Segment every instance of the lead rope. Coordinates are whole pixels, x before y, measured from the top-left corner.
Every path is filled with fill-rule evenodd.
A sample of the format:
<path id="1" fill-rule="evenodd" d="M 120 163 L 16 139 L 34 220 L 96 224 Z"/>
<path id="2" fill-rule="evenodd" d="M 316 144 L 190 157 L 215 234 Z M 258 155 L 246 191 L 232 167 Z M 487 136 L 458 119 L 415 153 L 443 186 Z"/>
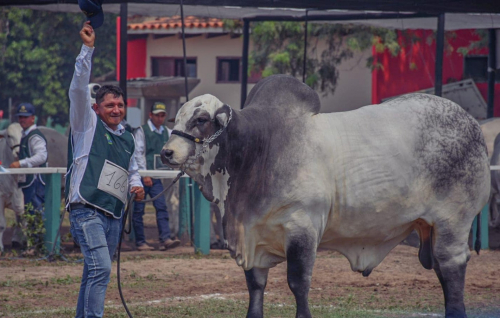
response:
<path id="1" fill-rule="evenodd" d="M 183 0 L 180 0 L 181 19 L 182 35 L 183 48 L 184 80 L 185 89 L 186 103 L 189 99 L 188 94 L 187 63 L 186 50 L 185 40 L 184 19 L 183 4 Z M 133 318 L 132 314 L 129 311 L 122 293 L 121 287 L 120 276 L 120 261 L 121 245 L 122 241 L 123 233 L 125 229 L 125 225 L 123 223 L 123 228 L 120 233 L 120 237 L 118 249 L 117 262 L 117 280 L 120 297 L 122 301 L 124 307 L 129 317 Z M 132 213 L 129 213 L 133 204 L 136 194 L 134 193 L 130 198 L 128 202 L 127 206 L 125 210 L 124 221 L 125 222 L 127 215 L 130 215 L 129 224 L 129 230 L 127 234 L 129 234 L 131 230 L 132 219 Z M 164 193 L 171 187 L 184 175 L 184 171 L 181 171 L 168 187 L 166 187 L 163 191 L 153 198 L 148 199 L 140 201 L 144 203 L 154 201 Z"/>
<path id="2" fill-rule="evenodd" d="M 122 224 L 122 229 L 120 233 L 119 243 L 117 253 L 117 280 L 118 288 L 121 300 L 124 307 L 129 317 L 134 318 L 133 317 L 128 308 L 122 292 L 121 286 L 120 265 L 121 246 L 123 237 L 123 232 L 130 235 L 132 224 L 132 210 L 134 199 L 135 201 L 136 194 L 132 193 L 127 203 L 124 214 Z M 166 187 L 163 191 L 153 198 L 146 200 L 141 200 L 142 203 L 154 201 L 155 200 L 169 189 L 184 175 L 184 171 L 181 171 L 168 187 Z M 125 228 L 127 216 L 129 216 L 129 225 L 128 232 Z"/>

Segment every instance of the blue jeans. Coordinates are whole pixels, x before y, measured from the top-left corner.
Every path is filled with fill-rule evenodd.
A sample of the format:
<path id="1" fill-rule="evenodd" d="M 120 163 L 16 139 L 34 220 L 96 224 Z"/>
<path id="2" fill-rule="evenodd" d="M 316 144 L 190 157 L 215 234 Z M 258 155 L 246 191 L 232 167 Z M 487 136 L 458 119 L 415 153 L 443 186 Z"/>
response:
<path id="1" fill-rule="evenodd" d="M 118 245 L 121 227 L 121 219 L 117 219 L 107 216 L 103 213 L 89 208 L 73 209 L 70 213 L 71 234 L 80 246 L 84 259 L 84 265 L 75 318 L 84 318 L 103 317 L 106 290 L 109 283 L 112 263 L 112 258 Z"/>
<path id="2" fill-rule="evenodd" d="M 22 189 L 24 197 L 24 201 L 25 205 L 31 203 L 34 208 L 28 211 L 31 214 L 33 214 L 35 209 L 43 214 L 43 209 L 45 190 L 45 185 L 41 182 L 37 176 L 34 180 L 32 184 L 28 187 Z"/>
<path id="3" fill-rule="evenodd" d="M 156 212 L 156 218 L 159 234 L 159 239 L 162 244 L 165 241 L 170 238 L 169 217 L 164 195 L 163 195 L 153 202 Z M 144 231 L 144 226 L 143 219 L 145 207 L 145 203 L 134 202 L 133 225 L 134 231 L 135 233 L 136 245 L 143 245 L 146 241 Z M 149 187 L 144 186 L 145 196 L 146 198 L 149 193 L 150 198 L 159 194 L 164 189 L 160 179 L 152 179 L 153 185 Z"/>

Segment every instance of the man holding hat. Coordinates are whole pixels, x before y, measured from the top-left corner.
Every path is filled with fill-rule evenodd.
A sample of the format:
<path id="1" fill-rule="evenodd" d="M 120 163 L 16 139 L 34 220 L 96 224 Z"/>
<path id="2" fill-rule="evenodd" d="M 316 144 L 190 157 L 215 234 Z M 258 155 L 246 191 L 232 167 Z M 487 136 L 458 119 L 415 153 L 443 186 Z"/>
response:
<path id="1" fill-rule="evenodd" d="M 78 2 L 80 9 L 86 16 L 91 26 L 95 29 L 99 28 L 103 24 L 104 18 L 102 7 L 102 0 L 78 0 Z"/>
<path id="2" fill-rule="evenodd" d="M 155 161 L 159 160 L 162 148 L 169 138 L 170 131 L 163 125 L 167 115 L 165 103 L 155 102 L 152 107 L 147 123 L 137 129 L 135 133 L 136 147 L 136 160 L 140 170 L 155 170 Z M 166 250 L 176 247 L 180 244 L 179 240 L 171 238 L 169 223 L 169 217 L 164 194 L 153 202 L 156 212 L 156 217 L 159 234 L 160 250 Z M 134 206 L 133 220 L 133 224 L 137 249 L 142 251 L 155 249 L 146 243 L 143 220 L 145 203 L 136 202 Z M 154 197 L 163 191 L 163 186 L 160 179 L 153 179 L 150 177 L 143 177 L 142 182 L 144 186 L 145 194 Z"/>
<path id="3" fill-rule="evenodd" d="M 144 193 L 134 156 L 135 149 L 134 138 L 120 123 L 123 119 L 125 104 L 123 93 L 119 87 L 105 84 L 96 92 L 95 103 L 91 104 L 88 86 L 89 82 L 95 38 L 95 32 L 87 20 L 80 33 L 83 44 L 76 61 L 74 73 L 69 92 L 70 102 L 70 122 L 71 128 L 69 156 L 70 163 L 66 177 L 66 197 L 72 236 L 80 246 L 84 259 L 83 272 L 75 317 L 103 317 L 106 291 L 110 278 L 112 259 L 119 242 L 123 212 L 130 193 L 136 193 L 136 200 L 143 200 Z"/>
<path id="4" fill-rule="evenodd" d="M 47 151 L 47 142 L 45 137 L 37 127 L 35 123 L 35 109 L 33 105 L 29 103 L 20 103 L 17 108 L 17 115 L 19 123 L 23 129 L 23 135 L 20 143 L 19 160 L 11 163 L 10 168 L 23 168 L 46 167 L 48 154 Z M 43 212 L 43 208 L 45 189 L 45 183 L 40 174 L 28 174 L 20 176 L 18 185 L 23 191 L 25 205 L 31 202 L 32 208 L 27 212 L 32 213 L 34 211 Z"/>

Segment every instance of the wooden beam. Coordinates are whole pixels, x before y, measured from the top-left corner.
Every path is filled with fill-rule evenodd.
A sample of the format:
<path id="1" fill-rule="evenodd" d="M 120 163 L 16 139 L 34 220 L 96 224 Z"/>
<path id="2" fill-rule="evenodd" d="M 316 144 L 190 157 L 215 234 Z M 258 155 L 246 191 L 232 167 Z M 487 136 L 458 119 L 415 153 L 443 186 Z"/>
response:
<path id="1" fill-rule="evenodd" d="M 185 36 L 184 36 L 186 39 L 189 38 L 197 37 L 203 35 L 200 33 L 196 33 L 198 34 L 185 34 Z M 180 31 L 178 34 L 177 32 L 177 37 L 178 39 L 182 39 L 182 34 Z"/>
<path id="2" fill-rule="evenodd" d="M 153 34 L 153 40 L 155 40 L 165 38 L 172 37 L 176 35 L 177 34 Z"/>
<path id="3" fill-rule="evenodd" d="M 148 36 L 148 34 L 128 34 L 127 36 L 127 40 L 129 41 L 141 39 L 146 39 Z"/>
<path id="4" fill-rule="evenodd" d="M 435 73 L 435 81 L 434 85 L 435 89 L 435 96 L 442 96 L 442 85 L 443 79 L 442 75 L 443 71 L 444 42 L 444 34 L 445 14 L 443 13 L 438 16 L 438 24 L 436 34 L 436 50 Z"/>
<path id="5" fill-rule="evenodd" d="M 241 85 L 241 89 L 240 106 L 243 110 L 247 95 L 248 70 L 249 46 L 249 35 L 250 21 L 246 19 L 243 19 L 244 23 L 243 30 L 243 37 L 242 60 L 242 64 Z"/>
<path id="6" fill-rule="evenodd" d="M 204 37 L 207 39 L 214 38 L 222 36 L 226 36 L 230 33 L 225 32 L 227 33 L 205 33 Z"/>
<path id="7" fill-rule="evenodd" d="M 488 64 L 488 89 L 487 94 L 488 98 L 487 103 L 487 118 L 491 118 L 494 117 L 494 100 L 495 92 L 496 68 L 497 64 L 496 57 L 496 46 L 497 42 L 496 35 L 496 29 L 488 29 L 488 43 L 489 47 Z"/>

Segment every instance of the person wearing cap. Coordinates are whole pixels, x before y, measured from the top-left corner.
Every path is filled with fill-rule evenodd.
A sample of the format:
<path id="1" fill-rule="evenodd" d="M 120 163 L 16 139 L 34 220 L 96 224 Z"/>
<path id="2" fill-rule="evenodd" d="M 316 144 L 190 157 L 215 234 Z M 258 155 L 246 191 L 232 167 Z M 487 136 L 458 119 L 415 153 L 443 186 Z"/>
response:
<path id="1" fill-rule="evenodd" d="M 9 168 L 25 168 L 46 167 L 48 154 L 47 151 L 47 142 L 45 137 L 42 132 L 38 129 L 35 123 L 35 107 L 29 103 L 22 103 L 18 105 L 16 115 L 20 124 L 23 129 L 23 133 L 20 144 L 19 160 L 11 163 Z M 31 207 L 28 212 L 32 214 L 36 211 L 43 214 L 43 209 L 45 190 L 45 183 L 41 174 L 26 174 L 19 177 L 18 187 L 22 188 L 24 196 L 24 201 L 25 205 L 31 202 Z M 39 243 L 43 243 L 43 237 Z"/>
<path id="2" fill-rule="evenodd" d="M 165 103 L 155 102 L 152 107 L 149 116 L 149 120 L 135 131 L 136 149 L 136 160 L 140 170 L 155 170 L 155 155 L 157 160 L 158 159 L 163 146 L 169 140 L 170 131 L 163 125 L 167 115 Z M 177 247 L 181 242 L 177 239 L 172 239 L 169 224 L 169 216 L 165 199 L 165 195 L 162 195 L 153 202 L 156 212 L 156 219 L 158 228 L 160 245 L 160 250 L 165 250 Z M 145 207 L 145 203 L 136 202 L 134 206 L 133 221 L 133 225 L 137 250 L 146 251 L 155 249 L 146 243 L 143 219 Z M 154 179 L 150 177 L 143 177 L 142 180 L 146 196 L 154 197 L 163 191 L 164 188 L 160 179 Z"/>
<path id="3" fill-rule="evenodd" d="M 88 85 L 90 77 L 92 54 L 94 50 L 95 32 L 87 20 L 79 33 L 83 43 L 80 53 L 76 59 L 75 68 L 69 91 L 70 103 L 70 123 L 71 127 L 68 171 L 66 175 L 66 206 L 69 212 L 71 234 L 79 245 L 84 258 L 83 272 L 76 310 L 76 317 L 102 317 L 104 313 L 105 294 L 110 278 L 112 259 L 119 242 L 122 218 L 129 194 L 136 194 L 135 200 L 143 200 L 144 192 L 134 155 L 135 147 L 133 135 L 125 130 L 120 123 L 124 116 L 125 103 L 123 93 L 119 87 L 105 84 L 96 92 L 95 103 L 91 104 Z"/>

